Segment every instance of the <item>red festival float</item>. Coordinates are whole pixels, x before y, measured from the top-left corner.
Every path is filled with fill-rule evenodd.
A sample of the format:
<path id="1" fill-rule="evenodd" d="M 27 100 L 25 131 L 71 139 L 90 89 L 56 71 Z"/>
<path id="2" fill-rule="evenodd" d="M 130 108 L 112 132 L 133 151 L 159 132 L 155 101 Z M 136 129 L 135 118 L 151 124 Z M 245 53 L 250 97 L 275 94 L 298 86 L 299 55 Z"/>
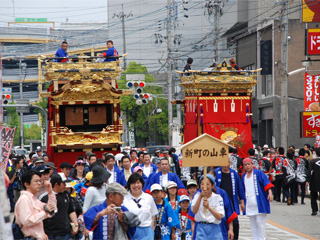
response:
<path id="1" fill-rule="evenodd" d="M 48 97 L 48 117 L 49 123 L 47 147 L 47 151 L 50 156 L 50 160 L 58 166 L 63 162 L 67 161 L 73 164 L 79 154 L 84 155 L 86 151 L 91 151 L 101 158 L 103 152 L 119 153 L 121 144 L 121 136 L 123 132 L 122 120 L 120 117 L 120 97 L 123 95 L 130 95 L 133 90 L 123 90 L 117 89 L 115 80 L 120 74 L 122 70 L 119 66 L 120 60 L 109 62 L 93 62 L 97 59 L 86 57 L 79 57 L 71 62 L 60 63 L 58 62 L 45 62 L 44 65 L 45 72 L 44 76 L 49 85 L 47 93 L 41 93 L 41 97 Z"/>
<path id="2" fill-rule="evenodd" d="M 207 133 L 230 144 L 238 147 L 238 155 L 243 158 L 248 156 L 248 149 L 253 147 L 252 141 L 251 126 L 252 121 L 251 100 L 252 87 L 257 84 L 256 75 L 254 75 L 262 69 L 247 71 L 243 70 L 237 71 L 224 61 L 223 63 L 214 68 L 209 68 L 202 71 L 191 71 L 187 74 L 180 72 L 181 76 L 180 86 L 184 87 L 185 100 L 175 102 L 178 104 L 183 104 L 184 114 L 184 144 L 204 133 Z"/>

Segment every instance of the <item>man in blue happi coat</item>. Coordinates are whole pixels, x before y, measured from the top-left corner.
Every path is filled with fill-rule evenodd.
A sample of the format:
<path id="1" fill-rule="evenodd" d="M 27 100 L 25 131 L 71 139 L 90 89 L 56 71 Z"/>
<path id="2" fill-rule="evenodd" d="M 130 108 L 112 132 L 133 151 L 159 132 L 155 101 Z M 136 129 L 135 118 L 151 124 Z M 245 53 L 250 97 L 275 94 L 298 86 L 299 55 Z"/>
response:
<path id="1" fill-rule="evenodd" d="M 158 183 L 159 184 L 163 187 L 167 187 L 166 186 L 169 181 L 172 181 L 176 183 L 178 188 L 178 190 L 185 187 L 178 176 L 174 173 L 170 173 L 169 170 L 170 169 L 169 160 L 165 158 L 162 158 L 160 161 L 160 167 L 161 171 L 153 175 L 149 181 L 146 191 L 150 193 L 150 188 L 154 183 Z"/>
<path id="2" fill-rule="evenodd" d="M 68 57 L 67 50 L 68 45 L 66 41 L 62 42 L 61 48 L 59 48 L 55 54 L 55 56 L 53 57 L 55 57 L 54 61 L 57 62 L 66 62 L 68 61 Z"/>
<path id="3" fill-rule="evenodd" d="M 124 212 L 129 210 L 125 207 L 120 205 L 123 203 L 124 197 L 127 193 L 126 189 L 118 183 L 113 183 L 109 184 L 106 190 L 106 201 L 100 204 L 90 208 L 84 215 L 84 220 L 86 228 L 93 232 L 93 239 L 127 239 L 128 225 L 124 221 Z"/>

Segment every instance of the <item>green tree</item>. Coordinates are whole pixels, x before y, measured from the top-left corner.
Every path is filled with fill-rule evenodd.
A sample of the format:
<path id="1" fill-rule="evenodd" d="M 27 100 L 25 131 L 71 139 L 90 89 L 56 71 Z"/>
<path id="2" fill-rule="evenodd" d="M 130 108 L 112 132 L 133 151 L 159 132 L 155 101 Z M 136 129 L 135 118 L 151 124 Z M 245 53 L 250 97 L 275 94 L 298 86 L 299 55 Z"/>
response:
<path id="1" fill-rule="evenodd" d="M 24 126 L 24 139 L 25 145 L 27 140 L 40 140 L 41 138 L 41 127 L 36 124 L 33 124 L 29 127 L 31 128 L 26 128 L 28 127 Z"/>
<path id="2" fill-rule="evenodd" d="M 156 141 L 156 144 L 163 144 L 167 142 L 168 136 L 168 122 L 167 99 L 157 97 L 158 104 L 158 108 L 162 108 L 162 113 L 158 114 L 155 113 L 154 110 L 156 106 L 156 100 L 153 98 L 148 104 L 139 106 L 137 105 L 133 95 L 128 96 L 121 96 L 121 109 L 128 119 L 131 124 L 129 129 L 134 132 L 136 146 L 140 143 L 144 143 L 144 147 L 146 141 L 150 143 Z M 147 68 L 141 64 L 134 62 L 130 62 L 128 66 L 126 71 L 123 72 L 118 83 L 120 89 L 126 89 L 126 74 L 145 74 L 145 83 L 153 83 L 154 79 L 148 72 Z M 152 95 L 162 94 L 162 88 L 155 86 L 145 86 L 143 92 L 145 93 L 154 94 Z"/>

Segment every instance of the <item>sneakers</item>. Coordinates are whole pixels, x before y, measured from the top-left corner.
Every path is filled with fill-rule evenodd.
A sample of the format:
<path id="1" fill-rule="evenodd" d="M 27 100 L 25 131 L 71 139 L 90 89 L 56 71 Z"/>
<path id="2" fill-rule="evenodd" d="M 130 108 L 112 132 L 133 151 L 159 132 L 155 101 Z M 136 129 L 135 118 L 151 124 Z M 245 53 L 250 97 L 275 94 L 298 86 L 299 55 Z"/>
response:
<path id="1" fill-rule="evenodd" d="M 317 212 L 311 212 L 313 213 L 310 215 L 315 216 L 317 215 Z"/>

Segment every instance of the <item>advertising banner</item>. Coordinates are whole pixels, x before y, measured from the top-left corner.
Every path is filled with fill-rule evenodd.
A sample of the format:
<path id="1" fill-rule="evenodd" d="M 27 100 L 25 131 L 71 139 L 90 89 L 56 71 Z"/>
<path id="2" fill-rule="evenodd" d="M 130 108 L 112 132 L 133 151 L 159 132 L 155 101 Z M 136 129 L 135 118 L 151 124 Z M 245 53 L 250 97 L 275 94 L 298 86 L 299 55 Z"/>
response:
<path id="1" fill-rule="evenodd" d="M 317 134 L 320 134 L 320 112 L 302 112 L 302 131 L 301 136 L 304 137 L 316 137 Z"/>
<path id="2" fill-rule="evenodd" d="M 10 154 L 11 154 L 11 150 L 13 146 L 13 141 L 15 132 L 15 128 L 11 128 L 3 126 L 0 127 L 1 135 L 1 159 L 0 166 L 2 170 L 6 171 L 6 168 Z"/>
<path id="3" fill-rule="evenodd" d="M 320 111 L 319 100 L 319 75 L 310 75 L 307 73 L 305 73 L 305 82 L 304 101 L 304 111 Z"/>

